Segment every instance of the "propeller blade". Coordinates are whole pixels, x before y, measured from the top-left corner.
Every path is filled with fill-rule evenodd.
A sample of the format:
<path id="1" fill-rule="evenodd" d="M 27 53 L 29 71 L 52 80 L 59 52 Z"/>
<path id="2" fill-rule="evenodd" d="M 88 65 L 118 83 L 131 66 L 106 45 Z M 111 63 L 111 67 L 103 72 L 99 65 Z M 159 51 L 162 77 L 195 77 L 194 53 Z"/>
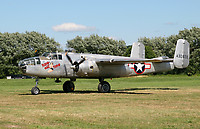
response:
<path id="1" fill-rule="evenodd" d="M 71 58 L 66 51 L 66 56 L 70 63 L 73 65 L 72 59 Z"/>
<path id="2" fill-rule="evenodd" d="M 79 65 L 85 61 L 87 59 L 83 58 L 80 60 L 81 61 L 76 64 Z"/>

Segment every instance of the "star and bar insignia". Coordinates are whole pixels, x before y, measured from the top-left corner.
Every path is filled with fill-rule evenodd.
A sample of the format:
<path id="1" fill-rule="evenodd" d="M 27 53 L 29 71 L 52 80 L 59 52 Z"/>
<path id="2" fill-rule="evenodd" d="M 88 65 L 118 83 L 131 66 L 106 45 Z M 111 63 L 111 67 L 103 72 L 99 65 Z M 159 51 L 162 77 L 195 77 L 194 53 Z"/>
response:
<path id="1" fill-rule="evenodd" d="M 134 70 L 136 74 L 140 74 L 145 73 L 143 72 L 147 69 L 151 69 L 151 64 L 149 63 L 132 63 L 127 65 L 129 66 L 129 67 Z"/>

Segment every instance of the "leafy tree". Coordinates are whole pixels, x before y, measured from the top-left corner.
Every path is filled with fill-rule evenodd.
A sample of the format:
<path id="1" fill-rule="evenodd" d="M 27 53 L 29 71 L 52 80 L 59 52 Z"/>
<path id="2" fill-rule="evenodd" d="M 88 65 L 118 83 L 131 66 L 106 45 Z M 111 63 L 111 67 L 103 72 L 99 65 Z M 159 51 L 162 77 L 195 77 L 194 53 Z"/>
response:
<path id="1" fill-rule="evenodd" d="M 143 37 L 145 38 L 140 38 L 139 41 L 140 42 L 144 43 L 145 45 L 152 46 L 152 48 L 155 53 L 155 54 L 157 57 L 162 55 L 165 56 L 172 58 L 174 57 L 175 46 L 177 42 L 178 39 L 183 39 L 187 40 L 190 44 L 190 62 L 189 66 L 185 69 L 176 69 L 172 72 L 169 73 L 184 73 L 192 75 L 190 74 L 200 73 L 200 56 L 199 58 L 200 52 L 200 28 L 194 27 L 190 29 L 191 30 L 187 29 L 182 30 L 176 35 L 172 35 L 168 37 L 165 38 L 161 37 L 156 37 L 151 39 L 149 38 Z"/>
<path id="2" fill-rule="evenodd" d="M 143 37 L 145 38 L 141 38 L 137 41 L 142 43 L 146 46 L 144 47 L 148 46 L 149 49 L 153 49 L 153 52 L 151 53 L 155 53 L 155 56 L 158 57 L 162 56 L 166 56 L 164 49 L 166 41 L 166 39 L 162 37 L 156 37 L 151 39 L 149 38 Z"/>
<path id="3" fill-rule="evenodd" d="M 114 40 L 107 37 L 101 37 L 97 35 L 92 35 L 89 37 L 87 37 L 83 39 L 82 37 L 78 36 L 74 39 L 72 40 L 68 40 L 66 46 L 69 48 L 73 48 L 79 53 L 90 53 L 97 54 L 114 55 L 123 55 L 125 53 L 126 47 L 125 42 L 120 40 L 121 41 Z"/>
<path id="4" fill-rule="evenodd" d="M 145 58 L 152 59 L 150 58 L 155 58 L 156 57 L 155 53 L 152 48 L 151 46 L 145 46 Z"/>
<path id="5" fill-rule="evenodd" d="M 124 56 L 129 57 L 130 57 L 132 46 L 133 45 L 128 45 L 126 50 Z"/>
<path id="6" fill-rule="evenodd" d="M 17 33 L 0 33 L 0 71 L 1 73 L 0 78 L 2 78 L 8 75 L 12 75 L 19 74 L 19 70 L 17 66 L 18 62 L 23 59 L 26 58 L 35 56 L 35 50 L 41 55 L 42 53 L 47 52 L 60 51 L 60 44 L 52 39 L 48 37 L 44 34 L 41 34 L 37 32 L 31 32 L 21 33 L 15 32 Z"/>

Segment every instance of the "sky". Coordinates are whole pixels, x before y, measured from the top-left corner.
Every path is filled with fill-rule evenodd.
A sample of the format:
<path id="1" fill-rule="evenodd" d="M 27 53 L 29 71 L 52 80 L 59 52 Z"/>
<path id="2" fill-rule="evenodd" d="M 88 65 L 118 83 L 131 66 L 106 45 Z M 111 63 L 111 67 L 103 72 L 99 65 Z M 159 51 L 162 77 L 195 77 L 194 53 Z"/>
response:
<path id="1" fill-rule="evenodd" d="M 178 34 L 179 30 L 190 29 L 193 27 L 200 27 L 200 0 L 126 0 L 97 0 L 99 1 L 91 0 L 0 0 L 0 32 L 2 33 L 6 32 L 13 33 L 18 32 L 22 33 L 34 31 L 44 34 L 60 43 L 63 49 L 65 49 L 66 42 L 73 39 L 77 36 L 88 37 L 93 34 L 97 34 L 100 36 L 104 36 L 118 40 L 124 40 L 128 46 L 134 42 L 138 42 L 138 38 L 146 37 L 150 38 L 155 37 L 167 37 L 171 35 Z"/>

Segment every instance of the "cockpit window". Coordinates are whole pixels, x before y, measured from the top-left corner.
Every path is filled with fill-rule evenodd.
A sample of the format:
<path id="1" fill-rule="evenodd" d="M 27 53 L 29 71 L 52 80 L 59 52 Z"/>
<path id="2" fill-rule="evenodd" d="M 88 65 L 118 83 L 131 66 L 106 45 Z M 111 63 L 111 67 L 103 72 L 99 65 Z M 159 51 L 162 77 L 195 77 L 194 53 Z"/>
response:
<path id="1" fill-rule="evenodd" d="M 34 65 L 41 64 L 41 62 L 39 58 L 28 58 L 30 59 L 26 59 L 22 61 L 21 60 L 21 64 L 26 65 Z"/>
<path id="2" fill-rule="evenodd" d="M 57 60 L 57 55 L 55 53 L 52 58 L 53 60 Z"/>
<path id="3" fill-rule="evenodd" d="M 42 54 L 42 56 L 47 57 L 51 54 L 47 52 L 46 52 Z"/>
<path id="4" fill-rule="evenodd" d="M 40 59 L 38 58 L 34 59 L 36 60 L 36 64 L 41 64 Z"/>
<path id="5" fill-rule="evenodd" d="M 30 65 L 35 65 L 35 60 L 33 59 L 31 60 L 30 61 Z"/>
<path id="6" fill-rule="evenodd" d="M 28 60 L 24 60 L 24 64 L 26 65 L 30 65 L 30 61 Z"/>
<path id="7" fill-rule="evenodd" d="M 59 58 L 57 59 L 62 60 L 62 55 L 58 55 Z"/>
<path id="8" fill-rule="evenodd" d="M 49 60 L 62 60 L 62 54 L 58 53 L 47 53 L 47 52 L 42 55 L 42 56 L 47 58 Z"/>

